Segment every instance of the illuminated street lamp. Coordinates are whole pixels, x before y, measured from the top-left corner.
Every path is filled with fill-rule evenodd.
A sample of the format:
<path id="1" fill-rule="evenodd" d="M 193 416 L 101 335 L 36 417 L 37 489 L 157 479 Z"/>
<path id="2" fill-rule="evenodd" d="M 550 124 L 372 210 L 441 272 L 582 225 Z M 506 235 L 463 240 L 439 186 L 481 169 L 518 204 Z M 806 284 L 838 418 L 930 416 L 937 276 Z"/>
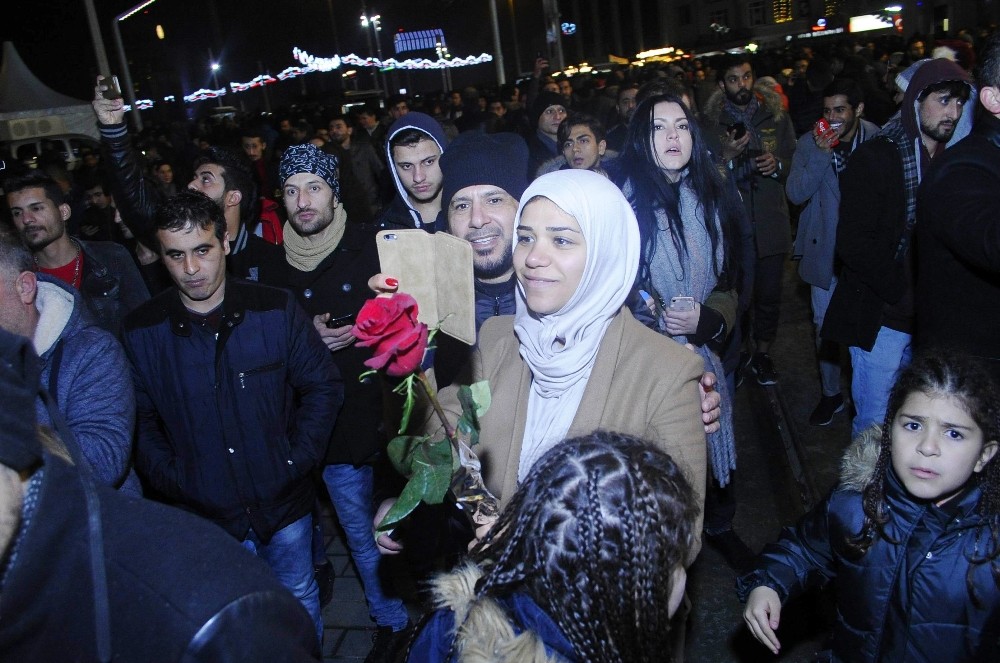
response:
<path id="1" fill-rule="evenodd" d="M 218 77 L 218 71 L 220 68 L 220 63 L 212 61 L 210 65 L 210 68 L 212 72 L 213 81 L 215 90 L 218 91 L 220 88 Z M 221 95 L 217 97 L 219 107 L 223 106 L 222 105 L 222 97 Z"/>
<path id="2" fill-rule="evenodd" d="M 376 14 L 368 17 L 366 5 L 362 1 L 362 15 L 360 16 L 361 24 L 365 29 L 368 44 L 369 54 L 374 57 L 376 52 L 380 63 L 383 59 L 379 34 L 381 30 L 380 15 Z M 382 73 L 382 82 L 381 86 L 382 90 L 386 90 L 384 73 Z M 376 90 L 380 87 L 376 76 L 372 75 L 375 82 Z M 375 47 L 373 50 L 372 41 L 373 32 L 374 33 Z M 381 72 L 381 65 L 379 69 Z"/>

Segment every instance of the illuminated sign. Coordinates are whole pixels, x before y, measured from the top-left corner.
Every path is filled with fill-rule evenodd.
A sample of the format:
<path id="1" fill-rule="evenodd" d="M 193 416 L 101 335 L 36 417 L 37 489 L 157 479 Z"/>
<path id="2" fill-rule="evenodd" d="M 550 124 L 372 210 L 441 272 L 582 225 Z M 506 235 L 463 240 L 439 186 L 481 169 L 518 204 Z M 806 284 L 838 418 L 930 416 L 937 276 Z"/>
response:
<path id="1" fill-rule="evenodd" d="M 849 30 L 851 33 L 875 30 L 889 29 L 893 27 L 893 19 L 883 15 L 871 14 L 851 17 L 849 20 Z"/>

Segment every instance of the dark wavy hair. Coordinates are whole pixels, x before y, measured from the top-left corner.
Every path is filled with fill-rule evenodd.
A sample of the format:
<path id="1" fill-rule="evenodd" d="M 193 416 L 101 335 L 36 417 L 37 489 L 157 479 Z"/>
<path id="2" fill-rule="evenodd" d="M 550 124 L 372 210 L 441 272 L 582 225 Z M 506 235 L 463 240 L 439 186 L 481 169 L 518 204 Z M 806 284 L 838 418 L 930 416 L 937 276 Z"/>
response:
<path id="1" fill-rule="evenodd" d="M 617 183 L 625 191 L 638 220 L 642 245 L 638 281 L 642 285 L 650 280 L 650 263 L 655 249 L 656 233 L 660 230 L 656 215 L 658 210 L 664 211 L 668 219 L 671 238 L 680 255 L 687 252 L 679 206 L 679 193 L 665 178 L 652 147 L 653 137 L 653 114 L 656 104 L 663 102 L 677 103 L 683 110 L 688 121 L 692 138 L 692 152 L 685 177 L 699 197 L 711 242 L 713 265 L 719 288 L 729 290 L 739 282 L 739 215 L 744 214 L 744 208 L 734 184 L 720 172 L 703 136 L 703 131 L 693 113 L 678 96 L 668 93 L 650 95 L 639 104 L 629 125 L 624 151 L 619 160 L 622 167 Z M 723 250 L 723 263 L 718 265 L 715 256 L 720 244 Z M 720 221 L 721 235 L 711 221 L 717 214 Z"/>
<path id="2" fill-rule="evenodd" d="M 154 218 L 153 237 L 156 238 L 156 233 L 161 230 L 172 231 L 179 231 L 191 226 L 195 226 L 203 230 L 211 229 L 215 237 L 222 243 L 228 228 L 221 207 L 201 192 L 192 190 L 183 190 L 168 199 L 157 208 Z M 159 250 L 159 241 L 156 246 Z"/>
<path id="3" fill-rule="evenodd" d="M 846 541 L 848 551 L 859 557 L 869 549 L 877 537 L 896 543 L 884 530 L 891 517 L 886 501 L 886 476 L 890 467 L 893 423 L 906 398 L 914 392 L 954 397 L 982 431 L 984 442 L 1000 441 L 1000 388 L 981 360 L 946 350 L 932 349 L 916 359 L 900 374 L 891 392 L 882 431 L 880 450 L 872 475 L 862 492 L 864 519 L 860 532 Z M 967 589 L 974 604 L 979 605 L 974 589 L 973 572 L 981 564 L 990 563 L 993 580 L 1000 586 L 1000 466 L 995 456 L 972 480 L 978 482 L 982 492 L 976 511 L 985 522 L 976 533 L 976 552 L 972 555 L 966 578 Z M 978 550 L 984 527 L 989 529 L 984 551 Z"/>
<path id="4" fill-rule="evenodd" d="M 670 644 L 668 604 L 674 570 L 687 562 L 699 533 L 694 528 L 699 509 L 693 489 L 673 459 L 641 440 L 623 434 L 599 431 L 559 443 L 537 462 L 503 514 L 472 555 L 486 570 L 477 588 L 477 595 L 502 595 L 518 590 L 526 592 L 559 626 L 576 651 L 578 659 L 593 662 L 638 662 L 667 660 Z"/>
<path id="5" fill-rule="evenodd" d="M 211 147 L 207 152 L 196 160 L 194 165 L 195 169 L 200 166 L 207 164 L 213 164 L 219 166 L 222 170 L 223 185 L 225 194 L 236 189 L 241 194 L 240 211 L 240 221 L 247 227 L 248 232 L 252 232 L 258 222 L 258 192 L 249 160 L 243 153 L 220 147 Z"/>

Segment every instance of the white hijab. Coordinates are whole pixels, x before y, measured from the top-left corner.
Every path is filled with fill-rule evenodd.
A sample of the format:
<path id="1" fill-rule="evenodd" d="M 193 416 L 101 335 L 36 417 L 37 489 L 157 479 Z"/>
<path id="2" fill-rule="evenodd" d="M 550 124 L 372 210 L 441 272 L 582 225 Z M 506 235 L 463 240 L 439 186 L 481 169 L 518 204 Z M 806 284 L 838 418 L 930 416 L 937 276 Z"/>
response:
<path id="1" fill-rule="evenodd" d="M 577 412 L 604 334 L 630 293 L 636 277 L 640 252 L 640 236 L 634 212 L 620 190 L 605 177 L 587 170 L 569 169 L 552 172 L 536 179 L 522 195 L 516 221 L 519 225 L 524 208 L 537 196 L 547 198 L 576 219 L 586 240 L 587 258 L 580 284 L 570 300 L 556 313 L 538 316 L 528 310 L 522 285 L 517 286 L 517 308 L 514 328 L 520 344 L 520 355 L 531 371 L 532 377 L 518 475 L 521 482 L 533 463 L 552 446 L 564 438 Z"/>

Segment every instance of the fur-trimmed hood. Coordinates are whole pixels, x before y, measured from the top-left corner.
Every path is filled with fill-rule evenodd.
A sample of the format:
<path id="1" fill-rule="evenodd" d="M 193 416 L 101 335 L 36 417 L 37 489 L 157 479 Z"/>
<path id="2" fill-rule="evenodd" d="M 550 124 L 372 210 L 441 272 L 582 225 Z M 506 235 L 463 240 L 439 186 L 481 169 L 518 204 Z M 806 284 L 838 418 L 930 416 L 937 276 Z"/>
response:
<path id="1" fill-rule="evenodd" d="M 538 634 L 529 628 L 517 634 L 505 607 L 492 597 L 476 597 L 475 586 L 483 574 L 482 569 L 473 563 L 467 563 L 450 572 L 432 579 L 430 588 L 434 607 L 439 610 L 450 610 L 454 615 L 455 632 L 449 634 L 456 639 L 455 650 L 458 663 L 559 663 L 568 660 L 560 655 L 547 653 L 546 644 Z M 565 642 L 552 644 L 569 644 Z"/>
<path id="2" fill-rule="evenodd" d="M 755 85 L 753 90 L 761 104 L 774 118 L 777 123 L 785 113 L 781 96 L 772 89 L 766 86 Z M 709 126 L 713 126 L 719 123 L 723 110 L 725 97 L 723 89 L 716 89 L 709 97 L 701 110 L 701 115 Z"/>
<path id="3" fill-rule="evenodd" d="M 881 445 L 882 429 L 880 425 L 874 424 L 860 433 L 851 443 L 845 451 L 840 461 L 840 488 L 860 492 L 864 489 L 874 472 Z"/>

